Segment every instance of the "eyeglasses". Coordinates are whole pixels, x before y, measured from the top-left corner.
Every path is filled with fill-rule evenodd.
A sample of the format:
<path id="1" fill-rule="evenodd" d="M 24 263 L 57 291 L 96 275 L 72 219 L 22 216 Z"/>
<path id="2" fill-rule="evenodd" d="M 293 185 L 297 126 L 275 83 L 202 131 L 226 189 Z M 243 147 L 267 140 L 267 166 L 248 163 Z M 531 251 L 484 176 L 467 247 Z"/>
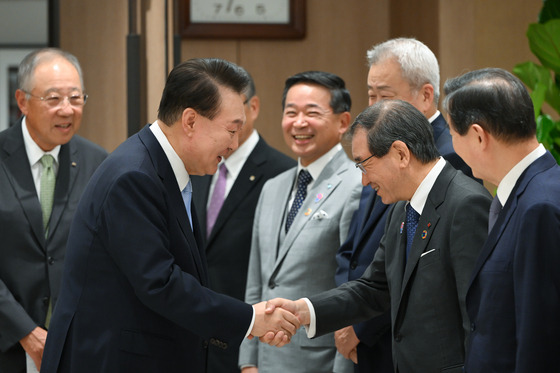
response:
<path id="1" fill-rule="evenodd" d="M 373 154 L 365 159 L 355 164 L 355 167 L 359 169 L 363 174 L 366 174 L 366 170 L 364 166 L 364 163 L 368 161 L 371 158 L 375 156 Z"/>
<path id="2" fill-rule="evenodd" d="M 37 96 L 27 91 L 22 91 L 30 96 L 39 100 L 46 103 L 49 107 L 54 108 L 62 106 L 66 98 L 69 104 L 74 107 L 80 107 L 84 106 L 87 100 L 88 96 L 87 94 L 75 94 L 68 96 L 64 96 L 54 93 L 44 97 Z"/>

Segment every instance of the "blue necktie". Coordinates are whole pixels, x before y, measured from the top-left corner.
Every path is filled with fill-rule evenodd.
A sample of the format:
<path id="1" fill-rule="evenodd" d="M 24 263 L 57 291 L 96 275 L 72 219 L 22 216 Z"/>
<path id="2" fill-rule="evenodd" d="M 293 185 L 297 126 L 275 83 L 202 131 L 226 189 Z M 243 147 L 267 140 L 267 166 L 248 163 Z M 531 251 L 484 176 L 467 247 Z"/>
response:
<path id="1" fill-rule="evenodd" d="M 189 219 L 190 225 L 191 225 L 191 229 L 193 228 L 192 223 L 191 205 L 192 195 L 192 187 L 190 179 L 186 186 L 181 192 Z"/>
<path id="2" fill-rule="evenodd" d="M 502 206 L 499 200 L 497 194 L 493 199 L 490 208 L 488 225 L 489 227 L 488 231 L 489 233 L 492 229 L 502 209 Z"/>
<path id="3" fill-rule="evenodd" d="M 298 175 L 297 184 L 297 189 L 295 197 L 290 210 L 287 217 L 285 230 L 288 231 L 294 220 L 296 216 L 299 209 L 300 209 L 307 194 L 307 185 L 312 181 L 312 177 L 308 171 L 303 168 Z"/>
<path id="4" fill-rule="evenodd" d="M 406 233 L 407 237 L 406 248 L 406 259 L 408 259 L 409 254 L 418 223 L 420 215 L 418 213 L 409 203 L 406 208 Z"/>

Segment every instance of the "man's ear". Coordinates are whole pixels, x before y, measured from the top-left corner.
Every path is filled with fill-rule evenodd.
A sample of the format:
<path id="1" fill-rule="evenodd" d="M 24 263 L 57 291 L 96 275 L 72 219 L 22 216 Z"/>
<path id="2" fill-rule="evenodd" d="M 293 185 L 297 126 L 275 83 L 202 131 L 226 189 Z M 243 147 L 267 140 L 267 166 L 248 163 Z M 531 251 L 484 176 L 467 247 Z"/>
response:
<path id="1" fill-rule="evenodd" d="M 348 111 L 339 114 L 340 125 L 340 127 L 339 131 L 342 136 L 348 129 L 350 125 L 351 119 L 351 115 Z"/>
<path id="2" fill-rule="evenodd" d="M 406 168 L 410 162 L 411 158 L 411 153 L 409 149 L 406 144 L 402 141 L 400 140 L 395 140 L 391 146 L 391 148 L 393 151 L 401 168 Z"/>
<path id="3" fill-rule="evenodd" d="M 189 136 L 191 136 L 193 132 L 194 133 L 197 122 L 198 114 L 194 109 L 190 108 L 186 108 L 183 112 L 182 114 L 181 121 L 181 125 L 184 132 Z"/>
<path id="4" fill-rule="evenodd" d="M 472 131 L 471 135 L 475 138 L 476 142 L 475 143 L 479 145 L 482 151 L 488 147 L 490 138 L 490 134 L 481 126 L 480 125 L 475 123 L 470 126 L 469 131 Z"/>
<path id="5" fill-rule="evenodd" d="M 15 96 L 17 104 L 19 108 L 23 115 L 27 115 L 28 111 L 28 100 L 25 92 L 19 89 L 17 89 L 15 93 Z"/>
<path id="6" fill-rule="evenodd" d="M 255 121 L 257 118 L 259 114 L 260 110 L 260 100 L 258 96 L 254 96 L 249 100 L 248 104 L 250 107 L 250 112 L 252 116 L 252 120 Z"/>
<path id="7" fill-rule="evenodd" d="M 434 88 L 430 83 L 426 83 L 419 89 L 418 94 L 419 99 L 418 101 L 418 105 L 421 105 L 421 112 L 425 114 L 433 108 L 434 104 Z"/>

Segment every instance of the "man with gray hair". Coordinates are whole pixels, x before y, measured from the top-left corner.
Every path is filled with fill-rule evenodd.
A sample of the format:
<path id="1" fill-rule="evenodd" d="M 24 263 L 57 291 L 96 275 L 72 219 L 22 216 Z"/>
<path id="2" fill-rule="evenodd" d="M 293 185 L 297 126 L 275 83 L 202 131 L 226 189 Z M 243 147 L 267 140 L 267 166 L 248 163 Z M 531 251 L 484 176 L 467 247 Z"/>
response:
<path id="1" fill-rule="evenodd" d="M 50 48 L 34 51 L 25 57 L 19 67 L 16 99 L 23 116 L 11 127 L 0 133 L 0 243 L 0 352 L 0 373 L 18 373 L 40 367 L 51 312 L 58 299 L 69 228 L 80 197 L 90 177 L 107 154 L 102 148 L 76 135 L 81 123 L 86 97 L 81 68 L 75 56 L 59 49 Z"/>
<path id="2" fill-rule="evenodd" d="M 362 172 L 362 183 L 375 189 L 385 204 L 393 204 L 388 213 L 384 236 L 372 262 L 360 279 L 350 281 L 336 288 L 294 302 L 278 298 L 268 302 L 268 312 L 279 306 L 292 311 L 307 328 L 308 337 L 313 338 L 350 324 L 366 320 L 390 310 L 391 314 L 393 361 L 396 373 L 437 373 L 442 372 L 461 373 L 465 357 L 465 343 L 470 327 L 465 306 L 465 297 L 473 267 L 486 236 L 490 195 L 482 185 L 456 170 L 437 153 L 428 119 L 410 104 L 401 100 L 388 100 L 376 103 L 357 116 L 350 130 L 352 137 L 352 153 L 357 166 Z"/>
<path id="3" fill-rule="evenodd" d="M 454 151 L 447 123 L 438 109 L 440 79 L 438 62 L 433 52 L 423 42 L 410 38 L 399 38 L 386 41 L 376 45 L 367 52 L 369 71 L 367 80 L 369 103 L 371 105 L 384 99 L 400 99 L 408 102 L 421 112 L 430 122 L 435 145 L 440 155 L 454 167 L 467 175 L 472 176 L 471 170 Z M 360 206 L 356 212 L 349 230 L 348 240 L 341 246 L 337 255 L 338 268 L 336 276 L 337 285 L 359 278 L 373 259 L 383 233 L 388 208 L 370 187 L 366 186 L 362 191 Z M 380 373 L 387 373 L 393 370 L 391 362 L 391 339 L 389 314 L 343 329 L 336 333 L 338 351 L 345 357 L 358 362 L 357 371 L 364 373 L 374 371 Z M 344 364 L 339 354 L 337 358 L 337 366 Z"/>

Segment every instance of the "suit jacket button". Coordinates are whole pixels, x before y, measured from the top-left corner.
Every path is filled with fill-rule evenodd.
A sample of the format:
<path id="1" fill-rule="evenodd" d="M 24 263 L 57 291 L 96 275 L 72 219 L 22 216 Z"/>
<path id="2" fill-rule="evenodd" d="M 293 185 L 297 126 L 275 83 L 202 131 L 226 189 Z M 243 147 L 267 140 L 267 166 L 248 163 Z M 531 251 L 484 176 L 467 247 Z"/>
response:
<path id="1" fill-rule="evenodd" d="M 49 265 L 53 265 L 55 261 L 56 260 L 52 257 L 48 257 L 48 263 Z"/>
<path id="2" fill-rule="evenodd" d="M 48 306 L 49 302 L 49 297 L 44 297 L 42 300 L 43 304 L 46 306 Z"/>
<path id="3" fill-rule="evenodd" d="M 203 348 L 206 349 L 208 348 L 208 341 L 204 340 L 203 343 Z"/>
<path id="4" fill-rule="evenodd" d="M 476 325 L 473 321 L 471 324 L 471 332 L 474 332 L 476 329 Z"/>
<path id="5" fill-rule="evenodd" d="M 358 264 L 356 261 L 352 261 L 351 266 L 350 264 L 350 269 L 355 270 L 357 268 Z"/>
<path id="6" fill-rule="evenodd" d="M 269 288 L 272 289 L 273 289 L 277 286 L 275 282 L 273 281 L 272 280 L 269 284 Z"/>
<path id="7" fill-rule="evenodd" d="M 395 340 L 396 342 L 400 342 L 402 340 L 402 336 L 400 333 L 395 336 Z"/>

